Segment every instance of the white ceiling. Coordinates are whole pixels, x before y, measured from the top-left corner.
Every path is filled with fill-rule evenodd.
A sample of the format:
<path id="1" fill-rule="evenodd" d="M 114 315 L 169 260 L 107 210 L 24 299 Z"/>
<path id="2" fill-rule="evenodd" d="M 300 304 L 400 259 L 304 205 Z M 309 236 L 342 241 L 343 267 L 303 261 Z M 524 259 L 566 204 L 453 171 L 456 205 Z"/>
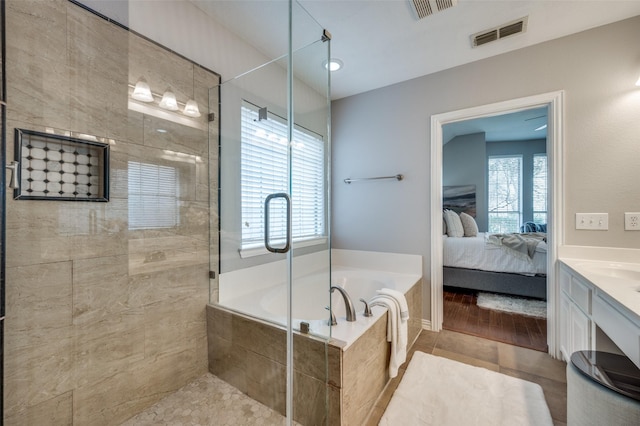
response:
<path id="1" fill-rule="evenodd" d="M 543 107 L 511 113 L 456 122 L 444 125 L 443 128 L 443 142 L 445 144 L 457 136 L 483 132 L 485 133 L 485 140 L 489 142 L 512 141 L 524 141 L 538 139 L 546 139 L 547 135 L 547 128 L 540 128 L 547 124 L 547 108 Z"/>
<path id="2" fill-rule="evenodd" d="M 332 99 L 337 99 L 382 87 L 592 28 L 640 14 L 640 0 L 497 0 L 460 0 L 456 6 L 420 20 L 416 19 L 407 0 L 299 0 L 300 4 L 317 22 L 309 18 L 298 19 L 296 41 L 303 44 L 319 38 L 323 27 L 332 33 L 331 55 L 344 61 L 344 68 L 332 74 Z M 191 0 L 194 4 L 269 57 L 275 59 L 287 51 L 287 23 L 286 2 L 282 0 Z M 528 15 L 528 28 L 526 32 L 476 48 L 471 47 L 470 35 L 497 26 Z M 319 50 L 316 58 L 305 57 L 307 65 L 321 67 L 322 57 Z"/>

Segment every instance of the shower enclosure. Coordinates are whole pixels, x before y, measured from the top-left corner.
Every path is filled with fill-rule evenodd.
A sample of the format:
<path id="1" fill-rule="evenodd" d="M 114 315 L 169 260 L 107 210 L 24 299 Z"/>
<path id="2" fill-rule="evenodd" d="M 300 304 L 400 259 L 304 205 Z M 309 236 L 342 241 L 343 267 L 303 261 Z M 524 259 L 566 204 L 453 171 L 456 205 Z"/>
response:
<path id="1" fill-rule="evenodd" d="M 220 102 L 219 126 L 210 128 L 210 157 L 214 162 L 218 151 L 218 176 L 210 176 L 210 199 L 219 201 L 219 218 L 211 217 L 211 269 L 210 284 L 210 303 L 217 308 L 208 318 L 209 327 L 219 331 L 209 343 L 209 370 L 257 400 L 286 415 L 288 424 L 294 420 L 304 424 L 326 424 L 330 422 L 329 403 L 332 398 L 327 361 L 331 302 L 330 293 L 329 179 L 330 175 L 330 81 L 326 64 L 330 56 L 330 35 L 298 2 L 255 2 L 246 13 L 246 22 L 233 27 L 269 30 L 270 53 L 266 62 L 210 90 L 210 103 Z M 267 28 L 273 21 L 288 22 L 288 27 Z"/>

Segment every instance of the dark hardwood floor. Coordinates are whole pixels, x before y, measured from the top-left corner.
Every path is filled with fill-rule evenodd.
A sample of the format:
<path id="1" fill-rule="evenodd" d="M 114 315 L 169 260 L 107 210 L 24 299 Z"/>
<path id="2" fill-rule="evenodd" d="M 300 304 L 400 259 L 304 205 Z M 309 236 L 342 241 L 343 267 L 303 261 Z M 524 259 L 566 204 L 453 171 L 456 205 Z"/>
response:
<path id="1" fill-rule="evenodd" d="M 477 291 L 445 287 L 444 296 L 443 329 L 454 331 L 544 352 L 547 352 L 547 323 L 545 319 L 486 309 L 477 306 Z"/>

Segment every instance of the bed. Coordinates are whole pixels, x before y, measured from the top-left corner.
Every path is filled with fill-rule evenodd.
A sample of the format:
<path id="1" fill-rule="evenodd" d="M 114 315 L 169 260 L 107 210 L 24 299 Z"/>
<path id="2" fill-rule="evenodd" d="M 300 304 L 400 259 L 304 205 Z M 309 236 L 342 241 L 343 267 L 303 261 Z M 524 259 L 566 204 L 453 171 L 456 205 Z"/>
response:
<path id="1" fill-rule="evenodd" d="M 546 243 L 542 241 L 537 242 L 531 250 L 531 256 L 515 253 L 505 245 L 501 245 L 493 234 L 479 233 L 473 237 L 451 237 L 443 234 L 444 254 L 443 285 L 453 287 L 458 287 L 537 298 L 546 300 Z"/>

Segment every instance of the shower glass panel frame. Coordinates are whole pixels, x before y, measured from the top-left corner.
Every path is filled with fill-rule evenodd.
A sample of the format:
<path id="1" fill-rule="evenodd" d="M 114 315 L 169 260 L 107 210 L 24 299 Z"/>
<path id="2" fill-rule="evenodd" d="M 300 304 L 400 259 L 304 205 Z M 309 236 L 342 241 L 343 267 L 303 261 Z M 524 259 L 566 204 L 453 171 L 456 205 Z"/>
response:
<path id="1" fill-rule="evenodd" d="M 246 9 L 247 22 L 255 16 L 287 17 L 288 28 L 278 28 L 273 34 L 284 48 L 273 59 L 210 90 L 210 102 L 216 102 L 219 94 L 220 112 L 219 128 L 210 128 L 210 152 L 218 151 L 219 175 L 211 177 L 211 199 L 219 202 L 219 233 L 215 236 L 215 219 L 211 220 L 211 271 L 210 304 L 224 311 L 225 318 L 231 318 L 227 328 L 213 346 L 213 372 L 252 397 L 286 416 L 287 425 L 294 421 L 304 424 L 329 424 L 330 388 L 328 384 L 327 344 L 331 337 L 330 314 L 331 305 L 330 198 L 330 75 L 324 64 L 330 57 L 330 36 L 297 1 L 259 3 L 264 10 Z M 320 364 L 312 367 L 298 366 L 298 361 L 316 358 Z M 257 362 L 268 375 L 257 377 L 252 368 Z M 306 394 L 312 386 L 316 403 L 311 405 Z M 219 241 L 219 252 L 214 251 L 215 241 Z"/>

